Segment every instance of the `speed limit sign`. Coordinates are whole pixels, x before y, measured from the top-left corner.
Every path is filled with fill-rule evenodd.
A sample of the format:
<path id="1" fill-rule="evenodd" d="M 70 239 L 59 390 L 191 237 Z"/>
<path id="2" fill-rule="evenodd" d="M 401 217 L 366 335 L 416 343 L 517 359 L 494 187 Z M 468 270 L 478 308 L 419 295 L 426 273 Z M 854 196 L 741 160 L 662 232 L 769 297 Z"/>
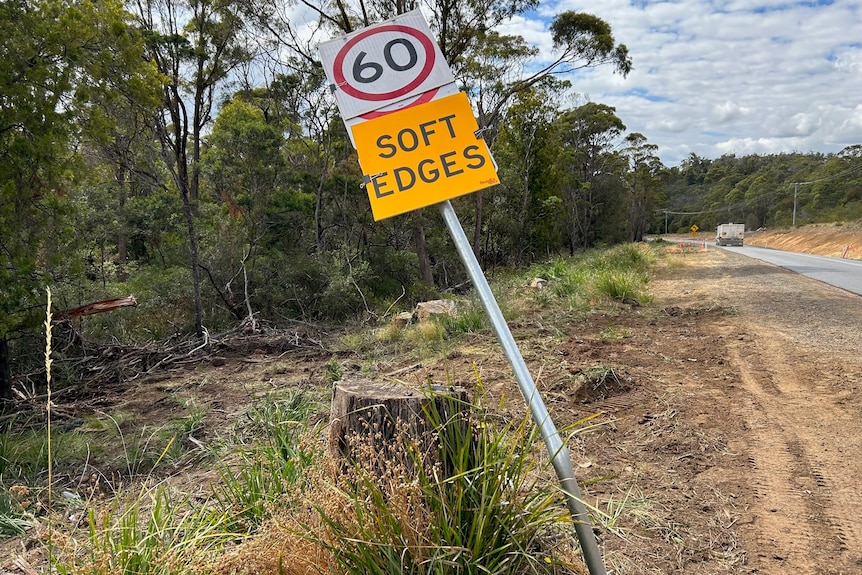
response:
<path id="1" fill-rule="evenodd" d="M 343 119 L 347 120 L 454 82 L 452 73 L 432 35 L 430 28 L 419 10 L 413 10 L 382 23 L 321 44 L 319 48 L 323 66 Z"/>

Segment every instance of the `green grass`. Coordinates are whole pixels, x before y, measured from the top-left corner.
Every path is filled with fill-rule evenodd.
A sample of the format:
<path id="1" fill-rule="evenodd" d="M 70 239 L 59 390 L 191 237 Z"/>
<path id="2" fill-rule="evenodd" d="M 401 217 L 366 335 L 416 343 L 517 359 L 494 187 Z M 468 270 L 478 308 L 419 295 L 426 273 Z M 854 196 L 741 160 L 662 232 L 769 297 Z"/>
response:
<path id="1" fill-rule="evenodd" d="M 38 483 L 47 467 L 48 455 L 48 437 L 45 428 L 19 426 L 14 419 L 0 430 L 0 480 L 3 484 L 20 483 L 31 485 Z M 61 428 L 53 430 L 52 445 L 54 465 L 68 469 L 77 467 L 91 456 L 93 450 L 101 451 L 101 445 L 91 445 L 90 437 L 78 430 L 65 431 Z"/>
<path id="2" fill-rule="evenodd" d="M 457 311 L 453 316 L 442 318 L 441 321 L 445 329 L 447 337 L 453 337 L 460 334 L 474 333 L 483 331 L 490 328 L 490 323 L 485 311 L 477 297 L 473 297 L 465 301 L 458 306 Z"/>
<path id="3" fill-rule="evenodd" d="M 599 272 L 593 280 L 592 287 L 598 295 L 618 301 L 633 301 L 642 302 L 647 300 L 648 296 L 646 289 L 646 285 L 649 279 L 647 274 L 615 269 Z"/>
<path id="4" fill-rule="evenodd" d="M 656 249 L 640 244 L 627 244 L 604 250 L 591 250 L 570 258 L 558 258 L 546 263 L 534 265 L 524 276 L 524 283 L 528 283 L 528 278 L 539 277 L 548 280 L 547 288 L 533 292 L 533 301 L 543 307 L 557 306 L 561 299 L 570 311 L 586 312 L 600 303 L 610 301 L 620 301 L 644 303 L 651 301 L 648 291 L 649 270 L 657 258 Z"/>
<path id="5" fill-rule="evenodd" d="M 74 545 L 61 546 L 54 556 L 54 565 L 60 575 L 107 575 L 111 574 L 134 575 L 150 573 L 178 574 L 192 572 L 211 555 L 217 552 L 226 544 L 241 537 L 225 528 L 227 523 L 224 514 L 201 507 L 195 507 L 186 499 L 173 497 L 166 487 L 160 486 L 153 490 L 143 489 L 132 499 L 117 498 L 106 508 L 89 510 L 85 545 L 83 549 Z"/>
<path id="6" fill-rule="evenodd" d="M 219 480 L 214 483 L 212 500 L 201 502 L 173 492 L 162 484 L 150 489 L 151 476 L 144 477 L 140 491 L 132 497 L 120 494 L 106 505 L 89 501 L 86 534 L 75 533 L 54 555 L 58 573 L 100 575 L 152 573 L 181 574 L 195 572 L 207 561 L 212 560 L 227 543 L 235 544 L 261 525 L 279 505 L 292 486 L 303 478 L 303 470 L 319 456 L 314 446 L 303 439 L 309 415 L 320 406 L 311 395 L 293 391 L 283 398 L 266 398 L 248 410 L 233 436 L 238 445 L 232 465 L 221 463 L 218 468 Z M 188 404 L 189 414 L 175 423 L 171 436 L 175 442 L 185 433 L 193 433 L 202 421 L 199 410 Z M 133 458 L 132 443 L 145 445 L 151 442 L 146 433 L 141 433 L 139 442 L 126 440 L 130 474 L 144 463 Z M 169 441 L 156 459 L 155 465 L 168 454 L 173 441 Z"/>
<path id="7" fill-rule="evenodd" d="M 615 340 L 628 338 L 633 336 L 632 330 L 619 326 L 611 325 L 600 331 L 597 337 L 604 340 Z"/>
<path id="8" fill-rule="evenodd" d="M 29 490 L 18 485 L 20 494 L 17 498 L 11 492 L 4 490 L 0 491 L 0 537 L 9 537 L 22 534 L 35 524 L 35 519 L 31 514 L 26 511 L 26 507 L 31 506 L 33 502 L 26 498 Z"/>
<path id="9" fill-rule="evenodd" d="M 227 514 L 230 519 L 231 528 L 238 531 L 252 531 L 268 519 L 276 506 L 303 476 L 303 472 L 312 465 L 319 453 L 317 447 L 304 440 L 309 415 L 320 406 L 312 397 L 301 391 L 295 391 L 280 399 L 267 399 L 247 412 L 248 424 L 244 432 L 252 441 L 239 445 L 235 454 L 238 461 L 231 464 L 223 463 L 218 466 L 220 481 L 212 488 L 218 508 Z"/>

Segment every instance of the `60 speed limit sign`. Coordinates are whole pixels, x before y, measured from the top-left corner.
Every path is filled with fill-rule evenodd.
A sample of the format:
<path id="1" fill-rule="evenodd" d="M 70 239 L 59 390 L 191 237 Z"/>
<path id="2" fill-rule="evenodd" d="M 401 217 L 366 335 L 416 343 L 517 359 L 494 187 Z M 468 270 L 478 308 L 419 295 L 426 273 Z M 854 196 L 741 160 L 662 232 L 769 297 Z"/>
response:
<path id="1" fill-rule="evenodd" d="M 323 66 L 342 116 L 345 121 L 453 82 L 454 78 L 437 44 L 427 23 L 418 9 L 398 16 L 391 20 L 321 44 L 319 48 Z"/>

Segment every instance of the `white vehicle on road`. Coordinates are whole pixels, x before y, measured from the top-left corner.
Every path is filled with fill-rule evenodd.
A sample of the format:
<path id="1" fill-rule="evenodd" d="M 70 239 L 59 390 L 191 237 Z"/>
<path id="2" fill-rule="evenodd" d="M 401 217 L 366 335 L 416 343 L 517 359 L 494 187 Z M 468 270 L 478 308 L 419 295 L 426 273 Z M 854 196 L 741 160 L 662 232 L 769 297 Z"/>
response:
<path id="1" fill-rule="evenodd" d="M 744 241 L 744 224 L 727 223 L 729 224 L 720 224 L 717 226 L 716 239 L 716 245 L 721 246 L 742 246 Z"/>

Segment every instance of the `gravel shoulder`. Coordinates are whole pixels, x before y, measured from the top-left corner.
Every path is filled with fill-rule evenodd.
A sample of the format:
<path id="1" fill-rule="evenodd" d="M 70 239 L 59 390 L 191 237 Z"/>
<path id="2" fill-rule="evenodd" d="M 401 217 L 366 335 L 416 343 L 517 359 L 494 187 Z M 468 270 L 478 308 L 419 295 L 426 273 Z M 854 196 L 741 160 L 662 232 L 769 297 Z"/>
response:
<path id="1" fill-rule="evenodd" d="M 523 314 L 510 326 L 559 429 L 596 414 L 588 431 L 574 433 L 569 443 L 577 478 L 584 486 L 586 501 L 605 514 L 598 536 L 608 570 L 618 575 L 682 573 L 699 575 L 725 573 L 833 575 L 862 572 L 862 499 L 857 496 L 862 475 L 862 339 L 862 298 L 737 253 L 695 245 L 672 248 L 649 286 L 655 301 L 645 305 L 604 310 L 576 319 L 547 315 L 541 310 Z M 489 394 L 505 399 L 512 417 L 523 416 L 524 406 L 507 366 L 491 340 L 480 339 L 449 354 L 442 364 L 424 363 L 420 377 L 447 378 L 469 388 L 474 367 Z"/>

